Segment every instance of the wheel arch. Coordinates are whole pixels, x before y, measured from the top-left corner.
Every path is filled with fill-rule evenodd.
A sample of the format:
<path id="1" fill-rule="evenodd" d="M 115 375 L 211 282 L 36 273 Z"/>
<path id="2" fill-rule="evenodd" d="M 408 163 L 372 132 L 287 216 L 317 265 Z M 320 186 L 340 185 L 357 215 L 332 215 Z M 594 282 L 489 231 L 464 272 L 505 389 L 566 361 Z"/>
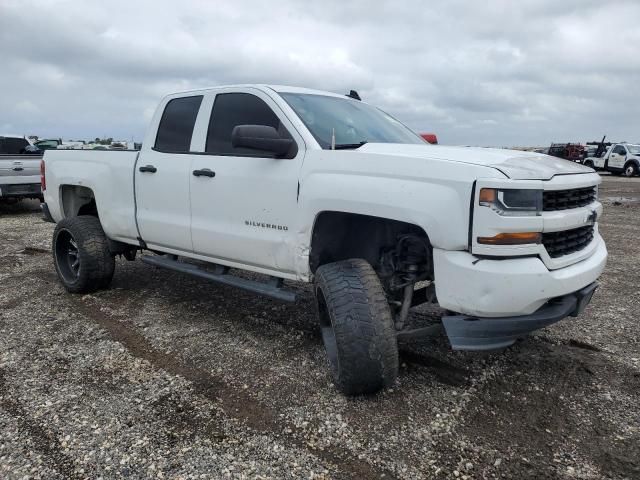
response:
<path id="1" fill-rule="evenodd" d="M 398 236 L 404 234 L 411 234 L 426 238 L 430 242 L 429 234 L 422 227 L 414 223 L 388 218 L 356 213 L 330 210 L 324 210 L 317 214 L 314 221 L 310 240 L 309 261 L 310 272 L 314 274 L 318 267 L 325 264 L 353 258 L 361 258 L 368 261 L 376 270 L 379 266 L 381 249 L 394 247 Z"/>
<path id="2" fill-rule="evenodd" d="M 84 215 L 99 217 L 95 195 L 92 189 L 85 186 L 65 184 L 60 186 L 60 197 L 61 211 L 63 218 L 66 218 Z"/>

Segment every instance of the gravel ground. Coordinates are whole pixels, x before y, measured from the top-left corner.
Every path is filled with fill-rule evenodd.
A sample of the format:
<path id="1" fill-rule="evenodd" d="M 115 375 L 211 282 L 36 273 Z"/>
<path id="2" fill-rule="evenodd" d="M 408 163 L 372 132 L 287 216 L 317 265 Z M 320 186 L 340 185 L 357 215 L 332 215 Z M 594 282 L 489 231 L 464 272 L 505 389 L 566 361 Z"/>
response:
<path id="1" fill-rule="evenodd" d="M 593 302 L 582 317 L 563 321 L 495 354 L 451 352 L 445 338 L 436 338 L 420 346 L 402 347 L 402 366 L 397 387 L 368 398 L 344 398 L 332 388 L 315 322 L 311 290 L 306 285 L 292 285 L 302 296 L 297 305 L 287 305 L 142 264 L 119 259 L 111 290 L 84 296 L 67 294 L 56 280 L 49 249 L 53 226 L 41 221 L 36 201 L 0 208 L 0 478 L 384 478 L 413 479 L 442 478 L 640 478 L 640 327 L 638 323 L 640 271 L 640 180 L 605 176 L 601 192 L 606 211 L 600 226 L 610 251 L 609 263 Z M 438 309 L 418 308 L 410 319 L 417 324 L 433 321 Z"/>

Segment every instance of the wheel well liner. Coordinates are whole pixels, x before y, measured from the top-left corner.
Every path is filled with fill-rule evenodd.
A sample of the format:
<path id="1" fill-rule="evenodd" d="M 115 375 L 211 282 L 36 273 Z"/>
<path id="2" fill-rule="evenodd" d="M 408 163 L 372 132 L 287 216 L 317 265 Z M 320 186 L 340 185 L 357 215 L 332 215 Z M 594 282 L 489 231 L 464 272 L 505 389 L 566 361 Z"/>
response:
<path id="1" fill-rule="evenodd" d="M 382 249 L 395 246 L 400 235 L 407 234 L 414 234 L 428 239 L 427 233 L 420 227 L 414 224 L 380 217 L 335 211 L 323 211 L 316 218 L 311 239 L 311 246 L 309 258 L 311 272 L 315 273 L 316 269 L 323 264 L 354 258 L 361 258 L 367 260 L 377 271 L 380 265 L 380 253 Z"/>
<path id="2" fill-rule="evenodd" d="M 63 185 L 61 188 L 61 198 L 63 214 L 65 218 L 83 215 L 98 216 L 97 207 L 93 191 L 87 187 L 75 185 Z"/>

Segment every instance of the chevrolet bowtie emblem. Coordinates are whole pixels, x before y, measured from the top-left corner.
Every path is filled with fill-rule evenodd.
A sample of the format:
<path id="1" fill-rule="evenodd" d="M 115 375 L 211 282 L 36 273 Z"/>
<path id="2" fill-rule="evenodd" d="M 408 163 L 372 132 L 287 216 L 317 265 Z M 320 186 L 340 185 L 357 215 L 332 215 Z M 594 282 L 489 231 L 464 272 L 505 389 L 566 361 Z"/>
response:
<path id="1" fill-rule="evenodd" d="M 593 210 L 589 215 L 587 218 L 587 221 L 592 223 L 595 224 L 597 220 L 597 215 L 598 217 L 597 211 Z"/>

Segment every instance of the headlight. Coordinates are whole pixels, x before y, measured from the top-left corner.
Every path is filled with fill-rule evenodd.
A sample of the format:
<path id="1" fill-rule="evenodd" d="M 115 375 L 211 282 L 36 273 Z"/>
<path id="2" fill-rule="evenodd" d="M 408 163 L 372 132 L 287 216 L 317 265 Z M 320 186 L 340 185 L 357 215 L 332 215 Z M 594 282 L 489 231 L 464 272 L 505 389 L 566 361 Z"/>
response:
<path id="1" fill-rule="evenodd" d="M 483 188 L 480 190 L 479 201 L 480 206 L 488 207 L 500 214 L 506 216 L 515 215 L 519 216 L 526 215 L 538 215 L 542 213 L 543 199 L 543 191 L 531 189 L 505 189 Z"/>

